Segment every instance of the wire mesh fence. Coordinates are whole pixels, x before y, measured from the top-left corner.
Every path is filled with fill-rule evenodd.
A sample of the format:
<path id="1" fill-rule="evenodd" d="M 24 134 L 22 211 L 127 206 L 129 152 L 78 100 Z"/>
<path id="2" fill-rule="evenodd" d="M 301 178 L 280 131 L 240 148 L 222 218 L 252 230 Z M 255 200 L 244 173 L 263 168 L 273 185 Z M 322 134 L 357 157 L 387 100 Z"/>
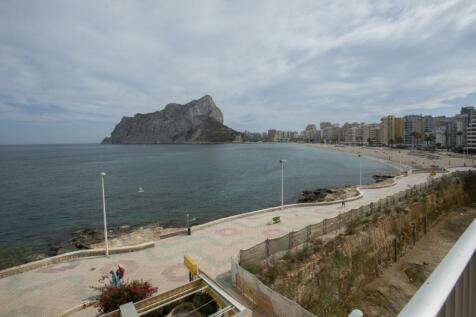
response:
<path id="1" fill-rule="evenodd" d="M 411 188 L 404 190 L 382 199 L 338 215 L 332 218 L 326 219 L 318 223 L 309 225 L 300 230 L 290 232 L 280 237 L 268 239 L 246 250 L 240 250 L 240 265 L 244 266 L 257 264 L 269 257 L 285 253 L 290 250 L 296 247 L 323 237 L 325 235 L 342 229 L 350 223 L 363 216 L 392 210 L 398 203 L 407 202 L 414 195 L 427 189 L 431 182 L 430 179 L 424 183 L 416 185 Z"/>

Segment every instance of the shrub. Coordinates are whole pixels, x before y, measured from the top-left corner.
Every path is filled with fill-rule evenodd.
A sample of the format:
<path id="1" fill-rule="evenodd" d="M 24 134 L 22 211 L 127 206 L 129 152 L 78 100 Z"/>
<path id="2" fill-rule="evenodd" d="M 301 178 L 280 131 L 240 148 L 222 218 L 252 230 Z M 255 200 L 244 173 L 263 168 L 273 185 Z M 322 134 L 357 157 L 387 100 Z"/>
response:
<path id="1" fill-rule="evenodd" d="M 244 268 L 246 270 L 252 274 L 254 275 L 258 274 L 261 270 L 261 269 L 258 265 L 252 264 L 247 264 L 249 265 L 245 265 Z"/>
<path id="2" fill-rule="evenodd" d="M 105 278 L 103 278 L 99 281 L 104 283 L 104 286 L 92 287 L 92 288 L 100 292 L 96 306 L 97 306 L 100 314 L 102 314 L 113 311 L 119 308 L 120 305 L 130 302 L 136 302 L 151 296 L 152 295 L 157 292 L 158 288 L 151 285 L 148 281 L 136 280 L 122 282 L 119 286 L 115 287 L 110 285 L 105 285 Z"/>

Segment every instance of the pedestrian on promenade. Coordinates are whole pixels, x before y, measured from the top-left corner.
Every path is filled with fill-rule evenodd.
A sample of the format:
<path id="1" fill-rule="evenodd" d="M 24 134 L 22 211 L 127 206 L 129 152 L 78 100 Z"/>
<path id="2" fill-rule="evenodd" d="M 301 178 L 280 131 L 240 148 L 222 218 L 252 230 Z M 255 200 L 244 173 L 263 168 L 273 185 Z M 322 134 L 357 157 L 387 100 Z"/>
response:
<path id="1" fill-rule="evenodd" d="M 119 284 L 119 280 L 115 272 L 113 271 L 115 270 L 111 270 L 110 273 L 111 277 L 110 275 L 110 285 L 114 287 L 117 287 Z"/>
<path id="2" fill-rule="evenodd" d="M 343 206 L 341 207 L 345 207 L 345 199 L 346 198 L 342 199 L 341 205 Z"/>
<path id="3" fill-rule="evenodd" d="M 125 270 L 123 266 L 120 264 L 119 263 L 117 270 L 116 269 L 116 273 L 118 280 L 118 282 L 121 283 L 123 279 L 125 274 Z"/>

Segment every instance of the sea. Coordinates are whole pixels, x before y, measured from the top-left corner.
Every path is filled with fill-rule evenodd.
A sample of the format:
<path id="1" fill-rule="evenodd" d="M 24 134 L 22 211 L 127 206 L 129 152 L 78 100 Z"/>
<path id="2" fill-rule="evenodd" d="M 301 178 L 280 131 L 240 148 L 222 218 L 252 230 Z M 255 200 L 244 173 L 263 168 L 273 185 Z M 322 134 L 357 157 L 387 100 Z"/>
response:
<path id="1" fill-rule="evenodd" d="M 22 247 L 32 253 L 46 253 L 51 246 L 68 240 L 73 231 L 88 228 L 101 228 L 103 221 L 101 181 L 100 173 L 105 172 L 106 210 L 108 226 L 137 225 L 155 223 L 167 226 L 185 226 L 188 212 L 197 224 L 232 215 L 278 205 L 281 201 L 281 159 L 286 160 L 284 167 L 284 193 L 285 203 L 295 203 L 303 190 L 359 184 L 359 159 L 356 155 L 325 149 L 319 149 L 297 144 L 257 144 L 174 145 L 107 145 L 91 144 L 57 145 L 0 146 L 0 248 Z M 372 175 L 395 172 L 394 167 L 380 161 L 362 157 L 361 162 L 364 183 L 373 182 Z"/>

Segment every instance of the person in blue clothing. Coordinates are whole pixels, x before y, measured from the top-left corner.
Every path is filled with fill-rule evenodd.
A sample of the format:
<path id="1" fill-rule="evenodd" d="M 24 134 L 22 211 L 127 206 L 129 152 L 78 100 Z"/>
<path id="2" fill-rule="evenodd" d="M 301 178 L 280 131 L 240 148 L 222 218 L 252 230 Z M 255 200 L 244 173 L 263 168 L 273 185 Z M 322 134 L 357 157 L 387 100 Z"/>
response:
<path id="1" fill-rule="evenodd" d="M 111 277 L 110 275 L 110 285 L 114 287 L 117 287 L 119 284 L 119 279 L 117 275 L 114 271 L 115 270 L 111 270 L 110 273 Z"/>

